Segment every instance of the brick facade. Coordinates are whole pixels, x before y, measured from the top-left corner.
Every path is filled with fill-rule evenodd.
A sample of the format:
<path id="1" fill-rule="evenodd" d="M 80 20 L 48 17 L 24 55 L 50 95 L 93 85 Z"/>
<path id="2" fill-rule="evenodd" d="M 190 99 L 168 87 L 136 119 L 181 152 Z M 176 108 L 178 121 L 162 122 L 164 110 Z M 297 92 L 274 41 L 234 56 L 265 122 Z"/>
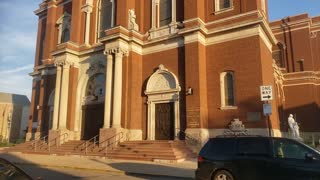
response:
<path id="1" fill-rule="evenodd" d="M 200 1 L 186 0 L 173 0 L 172 23 L 164 27 L 153 27 L 157 22 L 157 11 L 151 12 L 158 7 L 155 0 L 134 1 L 115 0 L 114 27 L 105 30 L 105 36 L 97 39 L 99 20 L 99 0 L 65 1 L 55 1 L 45 0 L 35 12 L 39 17 L 38 35 L 34 77 L 34 86 L 30 111 L 33 115 L 29 122 L 42 120 L 44 124 L 37 132 L 47 134 L 50 129 L 68 133 L 71 139 L 81 139 L 84 133 L 84 121 L 90 120 L 84 118 L 82 106 L 104 102 L 104 123 L 111 122 L 104 129 L 113 128 L 126 133 L 129 139 L 150 139 L 155 130 L 150 130 L 151 124 L 156 122 L 153 106 L 166 102 L 174 103 L 175 132 L 186 132 L 186 136 L 205 141 L 208 137 L 223 134 L 232 120 L 238 118 L 252 134 L 268 135 L 267 119 L 264 115 L 260 96 L 259 85 L 270 85 L 274 87 L 274 97 L 272 101 L 272 113 L 270 119 L 273 136 L 279 136 L 287 130 L 286 119 L 289 113 L 296 113 L 303 130 L 309 132 L 320 132 L 318 126 L 311 126 L 320 119 L 319 108 L 319 71 L 320 67 L 319 42 L 319 18 L 309 18 L 306 14 L 268 24 L 268 10 L 264 10 L 260 0 L 246 0 L 234 1 L 231 8 L 225 11 L 215 12 L 214 1 L 204 0 Z M 220 74 L 227 71 L 232 71 L 234 75 L 234 89 L 235 105 L 231 107 L 222 107 L 221 85 Z M 58 44 L 59 30 L 55 22 L 66 13 L 71 15 L 70 38 L 67 42 Z M 61 88 L 55 109 L 59 111 L 57 117 L 50 117 L 49 108 L 43 108 L 40 112 L 36 107 L 40 104 L 48 104 L 49 97 L 58 84 Z M 100 73 L 106 77 L 104 87 L 99 89 L 89 97 L 87 86 L 90 77 Z M 282 65 L 275 65 L 273 61 L 274 52 L 282 51 Z M 62 107 L 66 107 L 66 130 L 61 125 L 64 111 Z M 138 25 L 138 29 L 132 30 L 127 26 L 133 21 Z M 129 19 L 129 10 L 134 10 L 135 15 L 134 19 Z M 120 127 L 112 127 L 117 121 L 120 112 Z M 303 70 L 295 61 L 303 59 Z M 275 67 L 282 69 L 276 76 Z M 61 74 L 57 75 L 57 67 L 61 67 Z M 278 78 L 284 81 L 281 85 L 275 80 Z M 159 81 L 152 83 L 152 75 Z M 297 96 L 308 91 L 308 95 Z M 279 50 L 279 43 L 285 48 Z M 279 95 L 284 92 L 285 98 Z M 85 33 L 89 33 L 88 41 Z M 42 45 L 44 52 L 40 54 Z M 179 88 L 173 88 L 177 83 Z M 112 71 L 108 76 L 108 69 Z M 117 82 L 120 77 L 121 83 Z M 111 108 L 107 106 L 110 102 Z M 193 92 L 188 94 L 188 90 Z M 151 90 L 147 91 L 148 86 Z"/>

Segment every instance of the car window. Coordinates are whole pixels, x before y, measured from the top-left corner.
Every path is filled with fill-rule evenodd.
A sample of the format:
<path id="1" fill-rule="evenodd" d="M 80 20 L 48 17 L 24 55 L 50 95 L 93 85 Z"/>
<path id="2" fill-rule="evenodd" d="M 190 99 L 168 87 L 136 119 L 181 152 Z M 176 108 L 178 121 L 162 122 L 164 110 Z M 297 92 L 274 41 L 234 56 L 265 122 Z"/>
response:
<path id="1" fill-rule="evenodd" d="M 210 139 L 200 152 L 200 155 L 206 157 L 212 157 L 223 156 L 227 156 L 231 154 L 234 154 L 235 150 L 234 143 L 234 139 L 232 138 L 213 138 L 215 139 Z"/>
<path id="2" fill-rule="evenodd" d="M 274 139 L 274 149 L 275 157 L 279 158 L 298 159 L 304 160 L 306 158 L 306 154 L 309 153 L 315 155 L 311 150 L 304 146 L 296 142 L 287 140 L 285 139 Z"/>
<path id="3" fill-rule="evenodd" d="M 259 138 L 240 138 L 236 141 L 238 141 L 237 146 L 239 155 L 269 155 L 269 142 L 267 139 Z"/>

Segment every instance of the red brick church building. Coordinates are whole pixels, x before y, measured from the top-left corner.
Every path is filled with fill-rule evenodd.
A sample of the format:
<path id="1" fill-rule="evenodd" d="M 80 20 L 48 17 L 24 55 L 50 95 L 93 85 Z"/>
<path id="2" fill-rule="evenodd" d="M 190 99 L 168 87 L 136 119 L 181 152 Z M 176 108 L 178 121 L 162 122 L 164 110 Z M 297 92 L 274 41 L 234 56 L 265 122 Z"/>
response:
<path id="1" fill-rule="evenodd" d="M 27 140 L 48 135 L 50 140 L 67 133 L 70 140 L 86 140 L 98 135 L 100 142 L 122 131 L 128 140 L 170 140 L 189 137 L 203 143 L 209 138 L 225 133 L 234 119 L 243 124 L 246 130 L 251 134 L 268 135 L 267 117 L 263 115 L 263 103 L 260 97 L 260 86 L 269 85 L 273 87 L 272 112 L 269 118 L 272 136 L 281 136 L 287 134 L 288 127 L 287 120 L 289 114 L 293 114 L 300 125 L 300 130 L 306 134 L 320 137 L 320 17 L 311 18 L 306 14 L 286 18 L 273 22 L 269 22 L 267 0 L 76 0 L 43 0 L 35 14 L 39 17 L 35 64 L 34 71 L 30 74 L 33 78 L 31 107 Z"/>

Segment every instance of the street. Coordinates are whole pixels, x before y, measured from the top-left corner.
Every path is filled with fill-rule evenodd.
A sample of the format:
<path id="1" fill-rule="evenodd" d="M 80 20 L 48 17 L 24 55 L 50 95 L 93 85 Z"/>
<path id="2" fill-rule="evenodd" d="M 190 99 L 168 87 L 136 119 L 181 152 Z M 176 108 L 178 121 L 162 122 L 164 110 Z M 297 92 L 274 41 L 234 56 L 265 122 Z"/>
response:
<path id="1" fill-rule="evenodd" d="M 42 167 L 30 165 L 17 165 L 20 167 L 26 172 L 34 178 L 41 177 L 45 180 L 55 180 L 59 179 L 68 180 L 73 180 L 77 179 L 86 180 L 102 180 L 106 179 L 111 180 L 144 180 L 142 179 L 159 180 L 165 179 L 169 180 L 178 179 L 183 180 L 188 178 L 177 178 L 171 177 L 157 176 L 159 177 L 153 176 L 144 175 L 130 174 L 124 174 L 112 172 L 95 171 L 83 170 L 81 169 L 63 168 Z"/>

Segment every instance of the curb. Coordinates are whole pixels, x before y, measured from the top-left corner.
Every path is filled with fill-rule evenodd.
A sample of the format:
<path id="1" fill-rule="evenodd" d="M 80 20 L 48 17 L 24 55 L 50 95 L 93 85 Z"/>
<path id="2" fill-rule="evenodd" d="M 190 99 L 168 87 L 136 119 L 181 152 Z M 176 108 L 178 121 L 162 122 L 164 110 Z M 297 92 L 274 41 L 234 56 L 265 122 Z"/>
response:
<path id="1" fill-rule="evenodd" d="M 116 170 L 101 169 L 93 168 L 76 167 L 66 166 L 51 165 L 39 164 L 28 163 L 16 162 L 11 162 L 14 163 L 16 165 L 20 165 L 42 167 L 62 168 L 67 169 L 83 170 L 88 171 L 107 172 L 108 172 L 114 175 L 138 175 L 143 176 L 143 175 L 147 176 L 160 177 L 166 178 L 170 178 L 185 179 L 192 180 L 195 178 L 188 177 L 184 177 L 171 175 L 155 174 L 144 173 L 136 172 L 131 172 Z"/>

